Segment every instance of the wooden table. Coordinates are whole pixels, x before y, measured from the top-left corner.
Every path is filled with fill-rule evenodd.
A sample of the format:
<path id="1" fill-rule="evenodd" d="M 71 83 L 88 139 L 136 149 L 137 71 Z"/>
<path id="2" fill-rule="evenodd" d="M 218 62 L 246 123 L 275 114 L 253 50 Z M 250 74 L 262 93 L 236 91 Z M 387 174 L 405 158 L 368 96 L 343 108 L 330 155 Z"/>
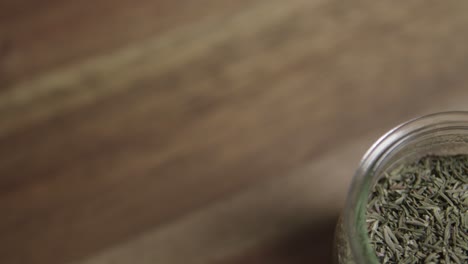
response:
<path id="1" fill-rule="evenodd" d="M 0 263 L 150 264 L 329 263 L 335 221 L 343 205 L 350 180 L 366 148 L 385 131 L 408 118 L 431 112 L 468 109 L 468 1 L 417 1 L 235 0 L 160 0 L 156 1 L 104 0 L 87 1 L 55 0 L 2 0 L 0 9 Z"/>

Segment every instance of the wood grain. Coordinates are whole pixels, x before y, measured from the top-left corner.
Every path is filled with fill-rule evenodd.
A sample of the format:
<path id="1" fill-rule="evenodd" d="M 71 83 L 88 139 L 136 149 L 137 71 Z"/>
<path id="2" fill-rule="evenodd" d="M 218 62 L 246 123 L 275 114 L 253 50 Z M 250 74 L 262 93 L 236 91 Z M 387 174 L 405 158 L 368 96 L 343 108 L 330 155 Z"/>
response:
<path id="1" fill-rule="evenodd" d="M 336 222 L 335 216 L 340 209 L 346 193 L 339 191 L 347 188 L 350 178 L 349 171 L 356 167 L 360 156 L 366 146 L 370 144 L 368 136 L 341 147 L 330 153 L 326 153 L 308 166 L 294 172 L 288 177 L 276 178 L 266 182 L 254 185 L 228 199 L 221 200 L 213 205 L 170 223 L 166 224 L 164 228 L 156 228 L 147 232 L 143 235 L 103 253 L 84 262 L 81 264 L 115 263 L 129 263 L 136 258 L 143 263 L 203 263 L 231 261 L 225 259 L 245 251 L 249 252 L 253 248 L 252 256 L 258 254 L 255 248 L 266 243 L 266 248 L 260 251 L 267 251 L 271 246 L 278 247 L 272 241 L 281 241 L 285 238 L 293 240 L 298 236 L 309 235 L 308 231 L 322 225 L 331 226 Z M 336 160 L 341 158 L 345 161 L 341 167 L 330 172 L 330 168 L 336 167 Z M 331 189 L 326 186 L 332 180 L 339 184 L 335 189 Z M 315 192 L 321 188 L 327 188 L 329 192 Z M 317 241 L 312 236 L 309 241 Z M 330 239 L 334 236 L 327 234 Z"/>
<path id="2" fill-rule="evenodd" d="M 350 3 L 320 0 L 192 1 L 97 1 L 90 6 L 80 2 L 47 0 L 40 6 L 31 0 L 7 1 L 0 3 L 0 190 L 0 263 L 187 263 L 190 256 L 194 263 L 299 263 L 310 258 L 305 250 L 276 256 L 280 248 L 317 241 L 303 238 L 323 236 L 317 229 L 331 230 L 330 224 L 342 205 L 347 184 L 363 149 L 381 133 L 400 122 L 422 113 L 453 109 L 466 109 L 467 90 L 468 48 L 464 44 L 468 35 L 468 3 L 457 1 L 402 1 L 380 2 L 361 0 Z M 322 179 L 323 165 L 343 164 L 343 168 L 334 168 L 330 176 Z M 333 206 L 320 209 L 317 205 L 325 200 Z M 307 168 L 320 173 L 299 173 Z M 325 262 L 326 255 L 316 256 Z"/>
<path id="3" fill-rule="evenodd" d="M 142 264 L 159 263 L 186 263 L 191 264 L 212 263 L 223 264 L 246 263 L 314 263 L 318 261 L 322 263 L 331 263 L 334 226 L 337 221 L 337 215 L 342 209 L 353 172 L 358 165 L 359 160 L 365 151 L 382 132 L 378 129 L 357 137 L 346 143 L 331 148 L 302 168 L 295 169 L 286 177 L 273 178 L 253 185 L 238 192 L 230 198 L 220 200 L 209 206 L 161 226 L 147 231 L 143 234 L 75 264 L 118 264 L 131 263 L 135 260 Z M 439 101 L 438 107 L 431 106 L 416 114 L 423 115 L 433 111 L 445 111 L 457 109 L 466 109 L 466 91 L 449 99 Z"/>

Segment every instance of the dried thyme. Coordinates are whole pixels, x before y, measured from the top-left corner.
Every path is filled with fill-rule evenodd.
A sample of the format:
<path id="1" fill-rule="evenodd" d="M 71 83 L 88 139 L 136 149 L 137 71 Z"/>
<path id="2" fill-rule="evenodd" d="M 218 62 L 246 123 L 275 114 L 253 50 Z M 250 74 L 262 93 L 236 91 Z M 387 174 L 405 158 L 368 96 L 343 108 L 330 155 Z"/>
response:
<path id="1" fill-rule="evenodd" d="M 425 263 L 453 263 L 457 264 L 468 263 L 468 155 L 459 155 L 455 156 L 431 156 L 425 157 L 414 163 L 403 165 L 385 174 L 375 187 L 369 198 L 367 209 L 367 217 L 368 233 L 371 245 L 381 263 L 400 263 L 404 264 Z"/>

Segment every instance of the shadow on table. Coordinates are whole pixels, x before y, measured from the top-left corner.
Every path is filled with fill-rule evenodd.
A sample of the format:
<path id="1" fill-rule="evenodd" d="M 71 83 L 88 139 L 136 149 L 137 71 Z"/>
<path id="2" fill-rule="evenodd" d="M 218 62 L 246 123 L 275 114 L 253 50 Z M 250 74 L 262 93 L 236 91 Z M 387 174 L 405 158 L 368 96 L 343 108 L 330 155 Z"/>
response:
<path id="1" fill-rule="evenodd" d="M 239 257 L 232 261 L 229 261 L 225 264 L 233 264 L 237 263 L 250 264 L 268 263 L 269 264 L 308 264 L 312 263 L 329 264 L 333 264 L 333 243 L 335 226 L 338 219 L 338 216 L 320 220 L 301 230 L 279 239 L 274 243 L 257 248 L 244 255 Z"/>

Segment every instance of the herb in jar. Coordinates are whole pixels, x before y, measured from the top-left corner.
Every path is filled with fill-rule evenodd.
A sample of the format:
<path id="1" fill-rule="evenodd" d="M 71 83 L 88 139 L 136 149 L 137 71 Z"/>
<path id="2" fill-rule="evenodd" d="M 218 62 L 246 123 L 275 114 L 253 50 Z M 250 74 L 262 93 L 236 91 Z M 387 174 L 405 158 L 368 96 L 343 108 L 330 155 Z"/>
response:
<path id="1" fill-rule="evenodd" d="M 427 156 L 413 163 L 402 165 L 386 174 L 375 186 L 368 200 L 366 223 L 367 223 L 369 240 L 379 260 L 383 263 L 468 263 L 468 155 L 458 155 L 454 156 Z"/>

